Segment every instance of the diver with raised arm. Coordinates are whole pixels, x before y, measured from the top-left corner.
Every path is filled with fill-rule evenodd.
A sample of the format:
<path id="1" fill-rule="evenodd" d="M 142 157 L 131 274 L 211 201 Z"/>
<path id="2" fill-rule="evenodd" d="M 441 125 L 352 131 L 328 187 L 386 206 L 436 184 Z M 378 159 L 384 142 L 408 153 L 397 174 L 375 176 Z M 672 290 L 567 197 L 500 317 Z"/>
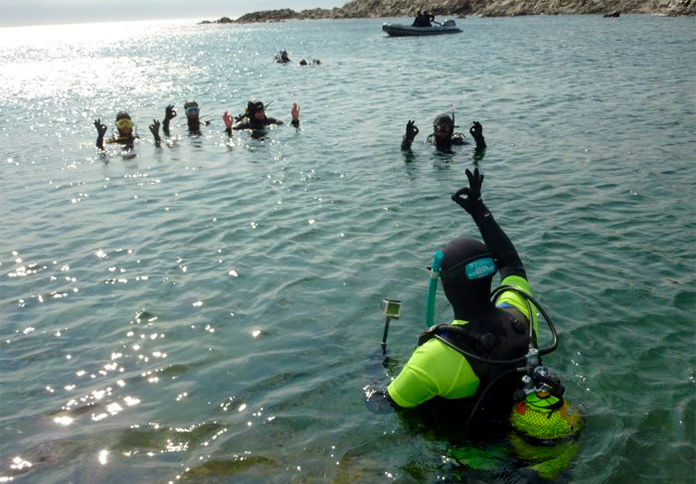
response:
<path id="1" fill-rule="evenodd" d="M 453 116 L 444 113 L 435 117 L 433 124 L 433 132 L 426 138 L 426 143 L 435 145 L 436 149 L 441 152 L 450 154 L 453 153 L 452 146 L 457 146 L 470 144 L 462 133 L 454 131 L 455 126 Z M 474 138 L 476 153 L 482 155 L 487 146 L 484 138 L 482 125 L 478 121 L 474 121 L 469 130 L 470 135 Z M 412 119 L 407 122 L 405 134 L 402 139 L 401 149 L 405 151 L 410 151 L 413 142 L 419 130 Z"/>
<path id="2" fill-rule="evenodd" d="M 223 115 L 223 120 L 226 126 L 226 131 L 230 136 L 233 130 L 262 130 L 270 125 L 279 125 L 284 124 L 283 121 L 266 115 L 264 104 L 258 100 L 253 100 L 248 102 L 245 112 L 233 119 L 227 110 Z M 291 124 L 298 129 L 300 125 L 300 108 L 297 103 L 293 103 L 291 110 Z"/>
<path id="3" fill-rule="evenodd" d="M 194 135 L 201 135 L 201 125 L 209 126 L 210 122 L 209 120 L 202 120 L 200 116 L 200 109 L 198 103 L 194 100 L 189 100 L 184 104 L 184 108 L 189 134 Z M 177 117 L 177 112 L 174 108 L 174 105 L 168 105 L 165 109 L 165 116 L 162 123 L 163 133 L 167 136 L 171 136 L 170 131 L 170 123 L 173 118 Z"/>
<path id="4" fill-rule="evenodd" d="M 385 390 L 369 390 L 368 407 L 381 411 L 387 402 L 398 409 L 422 408 L 437 419 L 442 419 L 446 430 L 464 432 L 471 427 L 489 433 L 495 428 L 513 426 L 508 438 L 516 454 L 527 467 L 542 477 L 555 477 L 565 470 L 578 452 L 578 444 L 572 438 L 584 427 L 580 413 L 563 396 L 565 389 L 559 378 L 542 365 L 541 358 L 558 347 L 557 333 L 547 313 L 532 295 L 525 268 L 513 244 L 482 200 L 481 189 L 484 177 L 477 168 L 472 172 L 466 169 L 468 184 L 450 197 L 471 216 L 484 242 L 468 237 L 456 238 L 435 254 L 431 271 L 431 282 L 426 307 L 426 331 L 419 336 L 418 345 L 407 362 Z M 442 280 L 443 290 L 454 312 L 454 320 L 448 324 L 433 325 L 437 280 Z M 543 316 L 552 334 L 552 344 L 539 349 L 537 312 Z M 491 283 L 496 272 L 500 274 L 501 286 L 491 292 Z M 386 354 L 386 325 L 382 353 Z"/>
<path id="5" fill-rule="evenodd" d="M 100 119 L 94 120 L 94 125 L 97 130 L 98 134 L 96 141 L 96 147 L 101 150 L 104 150 L 104 143 L 110 144 L 114 143 L 119 144 L 124 148 L 129 150 L 134 148 L 135 140 L 140 138 L 134 130 L 135 126 L 128 112 L 122 111 L 116 114 L 115 125 L 116 131 L 110 139 L 105 140 L 104 137 L 109 128 L 104 124 L 102 124 Z M 153 136 L 156 146 L 160 146 L 161 138 L 159 134 L 160 122 L 153 118 L 153 123 L 149 125 L 149 129 Z"/>
<path id="6" fill-rule="evenodd" d="M 467 169 L 466 174 L 470 184 L 455 193 L 451 198 L 469 213 L 480 231 L 484 242 L 471 238 L 457 238 L 448 243 L 442 254 L 442 264 L 439 274 L 445 294 L 454 311 L 454 319 L 450 325 L 435 327 L 421 336 L 418 347 L 394 381 L 387 388 L 388 395 L 397 406 L 406 408 L 418 406 L 436 397 L 452 400 L 478 398 L 490 382 L 512 367 L 509 365 L 490 365 L 465 356 L 452 346 L 461 347 L 488 360 L 508 360 L 524 357 L 527 352 L 531 333 L 536 343 L 537 328 L 524 298 L 514 291 L 503 291 L 495 302 L 490 300 L 491 283 L 494 275 L 499 272 L 503 284 L 531 294 L 524 267 L 511 241 L 497 223 L 482 200 L 481 189 L 483 177 L 476 168 L 473 173 Z M 498 382 L 488 396 L 509 412 L 518 378 L 513 374 L 507 380 Z M 530 323 L 535 327 L 532 334 Z"/>

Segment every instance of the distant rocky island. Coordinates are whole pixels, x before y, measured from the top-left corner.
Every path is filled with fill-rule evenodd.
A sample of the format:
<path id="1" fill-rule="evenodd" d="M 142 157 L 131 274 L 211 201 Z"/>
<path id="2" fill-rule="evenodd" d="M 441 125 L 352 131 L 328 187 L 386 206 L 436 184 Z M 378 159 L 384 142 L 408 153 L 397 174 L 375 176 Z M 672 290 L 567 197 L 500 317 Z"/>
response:
<path id="1" fill-rule="evenodd" d="M 225 17 L 218 20 L 201 22 L 205 23 L 241 23 L 274 22 L 290 20 L 402 17 L 415 17 L 416 10 L 427 10 L 437 16 L 445 16 L 460 17 L 470 15 L 485 17 L 495 17 L 537 15 L 594 14 L 609 17 L 617 17 L 621 14 L 647 14 L 671 16 L 696 16 L 696 0 L 427 0 L 416 2 L 409 0 L 354 0 L 341 7 L 326 9 L 317 8 L 299 11 L 288 9 L 261 11 L 246 14 L 236 19 Z"/>

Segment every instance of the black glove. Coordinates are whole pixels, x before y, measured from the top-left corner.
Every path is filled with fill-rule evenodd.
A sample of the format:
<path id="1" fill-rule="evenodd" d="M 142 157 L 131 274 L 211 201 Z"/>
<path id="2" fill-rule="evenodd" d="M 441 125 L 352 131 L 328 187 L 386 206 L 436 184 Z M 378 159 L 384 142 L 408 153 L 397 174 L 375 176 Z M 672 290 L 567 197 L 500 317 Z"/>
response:
<path id="1" fill-rule="evenodd" d="M 469 214 L 473 214 L 483 209 L 485 210 L 481 195 L 481 188 L 484 177 L 484 175 L 480 174 L 478 168 L 475 168 L 473 174 L 468 168 L 465 172 L 469 182 L 469 186 L 460 189 L 450 198 L 466 210 Z M 466 194 L 466 198 L 462 197 Z"/>
<path id="2" fill-rule="evenodd" d="M 162 123 L 163 131 L 166 136 L 170 136 L 170 130 L 169 128 L 170 124 L 170 120 L 177 116 L 177 112 L 174 109 L 174 105 L 168 105 L 165 109 L 165 116 Z"/>
<path id="3" fill-rule="evenodd" d="M 475 141 L 477 148 L 486 148 L 486 143 L 482 133 L 483 127 L 478 121 L 474 121 L 472 126 L 470 127 L 469 132 Z"/>
<path id="4" fill-rule="evenodd" d="M 98 132 L 98 136 L 96 142 L 96 146 L 97 148 L 102 150 L 104 149 L 103 144 L 103 142 L 104 136 L 107 131 L 107 126 L 101 123 L 100 119 L 96 119 L 98 120 L 95 120 L 94 125 L 96 128 Z"/>
<path id="5" fill-rule="evenodd" d="M 373 388 L 372 385 L 367 385 L 365 388 L 366 404 L 367 409 L 372 413 L 377 414 L 384 414 L 393 413 L 394 409 L 396 405 L 384 388 Z"/>
<path id="6" fill-rule="evenodd" d="M 410 119 L 407 123 L 406 129 L 405 138 L 412 142 L 417 134 L 419 133 L 419 129 L 415 126 L 415 121 L 411 120 Z"/>
<path id="7" fill-rule="evenodd" d="M 107 126 L 101 123 L 100 119 L 96 119 L 98 120 L 95 120 L 94 124 L 98 132 L 98 136 L 99 138 L 103 138 L 108 129 Z"/>
<path id="8" fill-rule="evenodd" d="M 470 127 L 469 131 L 473 138 L 478 138 L 482 136 L 482 126 L 478 121 L 474 121 L 472 126 Z"/>
<path id="9" fill-rule="evenodd" d="M 153 118 L 153 123 L 149 125 L 150 132 L 151 132 L 154 138 L 156 143 L 159 143 L 161 140 L 159 133 L 160 126 L 160 122 L 158 120 L 154 119 Z"/>
<path id="10" fill-rule="evenodd" d="M 165 115 L 164 122 L 167 123 L 172 119 L 177 116 L 177 112 L 174 109 L 174 105 L 167 105 L 165 109 Z"/>

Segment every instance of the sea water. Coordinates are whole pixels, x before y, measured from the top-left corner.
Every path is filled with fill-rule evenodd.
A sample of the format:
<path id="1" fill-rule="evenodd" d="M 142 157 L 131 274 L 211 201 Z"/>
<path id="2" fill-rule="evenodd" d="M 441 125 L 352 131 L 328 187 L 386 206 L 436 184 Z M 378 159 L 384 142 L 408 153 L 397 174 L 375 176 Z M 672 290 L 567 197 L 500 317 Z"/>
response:
<path id="1" fill-rule="evenodd" d="M 457 20 L 464 33 L 428 38 L 389 38 L 381 31 L 382 20 L 304 21 L 246 25 L 198 25 L 195 20 L 0 29 L 0 191 L 2 198 L 0 254 L 0 472 L 3 482 L 51 483 L 218 482 L 255 483 L 501 482 L 501 468 L 520 483 L 528 476 L 504 440 L 483 450 L 487 467 L 453 458 L 453 442 L 392 412 L 376 413 L 366 405 L 366 390 L 387 382 L 408 358 L 424 325 L 428 272 L 433 253 L 454 237 L 478 234 L 472 220 L 449 197 L 466 183 L 465 169 L 477 166 L 485 175 L 483 199 L 513 241 L 525 265 L 534 293 L 556 322 L 561 347 L 543 360 L 563 377 L 568 397 L 585 416 L 577 458 L 559 479 L 578 483 L 693 482 L 696 457 L 696 246 L 696 68 L 695 19 L 628 15 L 609 20 L 595 15 Z M 489 149 L 481 159 L 466 146 L 444 156 L 423 143 L 435 114 L 452 111 L 464 134 L 474 120 L 482 123 Z M 222 113 L 240 114 L 252 97 L 266 102 L 268 114 L 287 122 L 258 138 L 243 132 L 225 135 Z M 94 148 L 96 118 L 111 128 L 118 110 L 130 112 L 140 138 L 132 154 L 110 145 L 103 155 Z M 403 301 L 402 318 L 392 321 L 387 346 L 390 368 L 380 365 L 384 297 Z M 148 128 L 169 103 L 179 109 L 168 138 L 157 148 Z M 187 134 L 182 104 L 195 98 L 209 123 L 198 137 Z M 407 120 L 421 128 L 410 154 L 399 149 Z M 452 317 L 441 291 L 436 304 L 438 322 Z M 302 109 L 300 129 L 287 125 L 293 101 Z M 273 55 L 287 48 L 291 64 L 273 64 Z M 299 67 L 300 58 L 321 58 L 322 65 Z"/>

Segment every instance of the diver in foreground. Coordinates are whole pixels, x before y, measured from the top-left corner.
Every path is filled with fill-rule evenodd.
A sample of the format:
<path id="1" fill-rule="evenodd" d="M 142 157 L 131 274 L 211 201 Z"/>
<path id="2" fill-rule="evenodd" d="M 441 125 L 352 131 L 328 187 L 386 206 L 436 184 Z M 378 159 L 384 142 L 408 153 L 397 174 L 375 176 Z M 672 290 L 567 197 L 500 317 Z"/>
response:
<path id="1" fill-rule="evenodd" d="M 453 131 L 455 127 L 453 115 L 445 114 L 441 114 L 436 116 L 433 122 L 433 132 L 427 137 L 426 142 L 435 145 L 438 151 L 446 153 L 452 153 L 452 145 L 465 145 L 470 143 L 462 133 Z M 483 152 L 487 146 L 484 138 L 482 125 L 478 121 L 474 121 L 469 131 L 475 142 L 477 152 Z M 402 140 L 401 149 L 406 151 L 411 149 L 412 144 L 419 130 L 412 119 L 407 122 L 405 134 Z"/>
<path id="2" fill-rule="evenodd" d="M 481 186 L 484 177 L 476 169 L 473 173 L 466 169 L 470 187 L 461 188 L 451 198 L 469 213 L 478 227 L 484 242 L 471 238 L 457 238 L 448 243 L 442 254 L 442 262 L 439 274 L 445 294 L 453 309 L 455 318 L 451 325 L 433 327 L 421 336 L 418 347 L 400 373 L 387 389 L 390 397 L 398 406 L 407 408 L 417 406 L 437 396 L 448 399 L 478 398 L 490 382 L 515 365 L 492 365 L 462 354 L 457 348 L 462 348 L 489 360 L 510 360 L 525 357 L 530 343 L 530 334 L 536 346 L 538 330 L 537 323 L 525 299 L 518 292 L 532 294 L 524 267 L 511 241 L 497 223 L 481 199 Z M 496 396 L 495 403 L 510 409 L 516 384 L 519 378 L 512 373 L 509 378 L 496 384 L 489 396 Z M 496 272 L 500 273 L 502 285 L 518 289 L 501 292 L 495 303 L 490 299 L 491 283 Z"/>
<path id="3" fill-rule="evenodd" d="M 577 443 L 571 439 L 583 426 L 579 412 L 562 397 L 565 389 L 560 380 L 541 363 L 541 357 L 558 348 L 557 333 L 547 313 L 532 295 L 524 266 L 514 246 L 481 199 L 481 188 L 484 177 L 476 168 L 473 173 L 467 169 L 468 187 L 461 188 L 451 198 L 472 216 L 484 241 L 471 238 L 455 238 L 434 256 L 426 313 L 426 325 L 430 328 L 420 335 L 417 347 L 398 375 L 388 386 L 385 393 L 375 392 L 367 398 L 385 399 L 397 408 L 423 407 L 444 420 L 448 431 L 464 432 L 473 427 L 485 434 L 500 426 L 507 427 L 510 423 L 514 430 L 509 439 L 517 456 L 527 467 L 543 477 L 556 476 L 567 467 L 578 451 Z M 443 290 L 454 312 L 454 320 L 449 324 L 433 325 L 435 296 L 438 278 L 442 281 Z M 554 338 L 550 346 L 539 349 L 537 311 L 544 317 Z M 500 272 L 501 286 L 491 293 L 492 278 Z M 386 327 L 382 351 L 386 344 Z"/>

